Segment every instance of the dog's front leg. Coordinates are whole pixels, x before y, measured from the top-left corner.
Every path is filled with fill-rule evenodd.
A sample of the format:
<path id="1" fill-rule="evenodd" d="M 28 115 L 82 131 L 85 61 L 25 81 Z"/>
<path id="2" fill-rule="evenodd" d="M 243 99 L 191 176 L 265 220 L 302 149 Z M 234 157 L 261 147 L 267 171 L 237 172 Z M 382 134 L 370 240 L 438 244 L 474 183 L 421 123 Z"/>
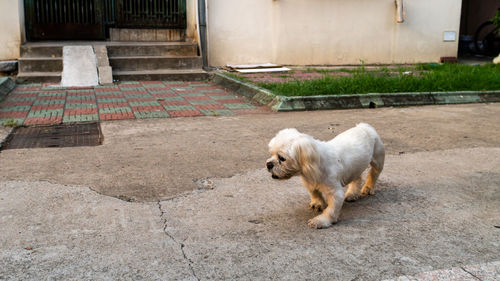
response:
<path id="1" fill-rule="evenodd" d="M 333 186 L 329 186 L 323 185 L 319 186 L 319 191 L 323 193 L 328 205 L 326 209 L 325 208 L 321 214 L 308 221 L 308 225 L 313 228 L 327 228 L 332 224 L 337 222 L 344 199 L 344 193 L 341 184 L 337 184 Z"/>
<path id="2" fill-rule="evenodd" d="M 303 185 L 306 187 L 310 194 L 310 198 L 311 200 L 309 204 L 309 208 L 316 211 L 320 212 L 326 208 L 327 204 L 323 198 L 322 194 L 321 193 L 317 188 L 315 185 L 311 184 L 302 178 Z"/>

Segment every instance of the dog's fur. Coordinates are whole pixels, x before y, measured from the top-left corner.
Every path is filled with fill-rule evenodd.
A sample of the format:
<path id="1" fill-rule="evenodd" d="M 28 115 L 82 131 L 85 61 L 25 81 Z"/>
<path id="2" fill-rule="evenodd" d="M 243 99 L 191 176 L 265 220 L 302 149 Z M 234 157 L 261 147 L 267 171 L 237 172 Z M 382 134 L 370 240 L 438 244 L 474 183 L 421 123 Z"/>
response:
<path id="1" fill-rule="evenodd" d="M 295 129 L 283 129 L 269 142 L 269 150 L 272 156 L 267 161 L 266 166 L 274 179 L 287 179 L 297 175 L 301 176 L 302 182 L 309 192 L 311 199 L 309 208 L 323 212 L 307 222 L 311 228 L 325 228 L 337 222 L 344 199 L 348 201 L 355 201 L 361 196 L 374 194 L 374 185 L 384 166 L 385 149 L 381 139 L 373 127 L 365 123 L 361 123 L 354 127 L 344 132 L 327 142 L 317 140 L 310 136 L 299 132 Z M 364 185 L 361 189 L 361 175 L 368 166 L 371 166 Z M 345 185 L 349 185 L 345 195 L 343 189 Z"/>

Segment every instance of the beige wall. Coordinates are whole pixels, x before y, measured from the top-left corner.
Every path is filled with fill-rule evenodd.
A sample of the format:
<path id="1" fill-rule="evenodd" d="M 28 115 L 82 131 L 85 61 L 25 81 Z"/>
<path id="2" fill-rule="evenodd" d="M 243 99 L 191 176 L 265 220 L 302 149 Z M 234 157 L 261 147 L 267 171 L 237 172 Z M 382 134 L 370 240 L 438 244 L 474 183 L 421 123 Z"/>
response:
<path id="1" fill-rule="evenodd" d="M 208 12 L 209 62 L 213 67 L 228 64 L 258 63 L 269 62 L 294 65 L 337 65 L 358 64 L 362 61 L 368 64 L 408 63 L 438 61 L 441 56 L 457 56 L 461 0 L 404 0 L 406 15 L 406 22 L 398 24 L 395 19 L 396 11 L 395 0 L 239 0 L 207 0 Z M 456 42 L 443 42 L 443 31 L 456 31 Z"/>
<path id="2" fill-rule="evenodd" d="M 18 59 L 19 55 L 22 33 L 24 33 L 24 28 L 21 24 L 25 21 L 22 17 L 23 13 L 19 13 L 22 11 L 23 0 L 0 0 L 0 60 Z"/>
<path id="3" fill-rule="evenodd" d="M 192 38 L 198 41 L 197 19 L 197 0 L 187 0 L 186 3 L 186 8 L 187 24 L 186 35 L 188 38 Z"/>

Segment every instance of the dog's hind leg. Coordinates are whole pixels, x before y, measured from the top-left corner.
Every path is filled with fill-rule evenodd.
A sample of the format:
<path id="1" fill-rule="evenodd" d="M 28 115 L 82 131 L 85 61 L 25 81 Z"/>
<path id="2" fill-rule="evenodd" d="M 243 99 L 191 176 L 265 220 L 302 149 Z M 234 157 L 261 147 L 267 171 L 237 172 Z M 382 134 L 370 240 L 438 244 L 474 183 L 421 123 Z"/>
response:
<path id="1" fill-rule="evenodd" d="M 364 185 L 361 191 L 361 195 L 374 195 L 374 186 L 379 176 L 383 169 L 385 157 L 385 150 L 384 146 L 378 137 L 375 144 L 374 153 L 372 159 L 370 163 L 370 169 Z"/>
<path id="2" fill-rule="evenodd" d="M 345 201 L 351 202 L 355 201 L 360 197 L 361 185 L 361 177 L 359 177 L 356 179 L 350 183 L 349 182 L 348 188 L 345 195 Z"/>

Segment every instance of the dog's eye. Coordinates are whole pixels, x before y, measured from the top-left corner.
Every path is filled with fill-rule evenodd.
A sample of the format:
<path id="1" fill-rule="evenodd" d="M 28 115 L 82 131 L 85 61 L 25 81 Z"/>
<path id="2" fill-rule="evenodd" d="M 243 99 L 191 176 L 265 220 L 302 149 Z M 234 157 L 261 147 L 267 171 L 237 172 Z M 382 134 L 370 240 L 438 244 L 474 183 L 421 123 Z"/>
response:
<path id="1" fill-rule="evenodd" d="M 283 162 L 287 160 L 283 157 L 279 155 L 278 156 L 279 161 Z"/>

